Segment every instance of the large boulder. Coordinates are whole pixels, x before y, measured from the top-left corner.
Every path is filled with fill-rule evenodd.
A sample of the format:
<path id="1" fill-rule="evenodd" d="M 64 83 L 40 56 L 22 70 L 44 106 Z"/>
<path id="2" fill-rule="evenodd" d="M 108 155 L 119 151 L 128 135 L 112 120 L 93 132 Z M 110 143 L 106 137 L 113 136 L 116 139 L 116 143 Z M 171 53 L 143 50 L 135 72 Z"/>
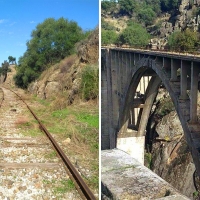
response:
<path id="1" fill-rule="evenodd" d="M 172 140 L 178 136 L 183 135 L 183 130 L 181 125 L 180 122 L 179 118 L 177 116 L 176 111 L 172 111 L 167 115 L 164 116 L 161 120 L 156 127 L 156 132 L 158 133 L 159 137 L 159 139 L 163 139 Z"/>

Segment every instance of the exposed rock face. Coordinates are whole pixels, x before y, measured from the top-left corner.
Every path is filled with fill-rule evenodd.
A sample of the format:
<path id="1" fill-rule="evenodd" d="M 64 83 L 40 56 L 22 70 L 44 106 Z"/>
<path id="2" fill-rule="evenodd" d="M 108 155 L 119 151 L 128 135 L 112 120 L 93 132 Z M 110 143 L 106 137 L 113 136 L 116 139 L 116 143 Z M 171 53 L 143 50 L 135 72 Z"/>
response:
<path id="1" fill-rule="evenodd" d="M 193 199 L 193 194 L 196 190 L 194 184 L 194 180 L 193 176 L 195 171 L 195 166 L 189 149 L 185 140 L 183 130 L 179 119 L 175 111 L 172 111 L 160 119 L 156 126 L 154 135 L 157 135 L 153 142 L 152 147 L 152 152 L 151 169 L 165 180 L 171 184 L 183 194 Z M 165 100 L 167 95 L 161 95 L 166 93 L 162 88 L 162 92 L 158 95 L 161 101 L 161 104 L 166 104 Z M 162 108 L 163 109 L 162 105 L 158 105 Z M 200 99 L 198 103 L 200 105 Z M 199 109 L 198 112 L 199 115 Z"/>
<path id="2" fill-rule="evenodd" d="M 200 0 L 194 0 L 194 4 L 196 5 L 200 5 Z"/>
<path id="3" fill-rule="evenodd" d="M 173 32 L 173 27 L 171 22 L 164 22 L 161 24 L 160 33 L 160 37 L 166 37 Z"/>
<path id="4" fill-rule="evenodd" d="M 83 41 L 77 45 L 77 49 L 78 55 L 80 59 L 81 62 L 88 63 L 97 63 L 98 61 L 99 42 L 99 29 L 97 28 L 92 35 L 90 35 L 89 39 L 87 41 Z"/>
<path id="5" fill-rule="evenodd" d="M 57 75 L 58 77 L 59 70 L 53 70 L 53 72 L 52 74 L 49 70 L 49 74 L 48 72 L 44 75 L 43 79 L 35 81 L 36 82 L 32 83 L 28 89 L 30 92 L 38 96 L 39 98 L 44 99 L 51 97 L 57 93 L 60 89 Z"/>
<path id="6" fill-rule="evenodd" d="M 166 46 L 168 38 L 168 36 L 172 34 L 174 31 L 181 30 L 179 31 L 189 28 L 194 31 L 198 31 L 198 28 L 200 24 L 200 15 L 196 14 L 198 12 L 196 12 L 198 8 L 200 5 L 200 0 L 194 0 L 193 5 L 192 5 L 190 0 L 182 0 L 175 15 L 171 15 L 168 17 L 163 16 L 162 22 L 161 26 L 158 31 L 152 34 L 155 35 L 154 42 L 151 41 L 152 47 L 152 49 L 162 49 Z"/>
<path id="7" fill-rule="evenodd" d="M 155 38 L 150 40 L 150 44 L 152 49 L 164 49 L 164 47 L 165 47 L 167 43 L 167 39 L 165 38 Z"/>
<path id="8" fill-rule="evenodd" d="M 175 111 L 172 111 L 167 115 L 163 117 L 161 121 L 160 121 L 156 127 L 156 132 L 158 133 L 159 137 L 159 139 L 170 140 L 174 140 L 174 139 L 179 137 L 183 135 L 183 130 L 179 120 Z"/>
<path id="9" fill-rule="evenodd" d="M 153 151 L 152 151 L 154 155 L 152 160 L 153 166 L 152 165 L 152 170 L 172 185 L 177 189 L 183 194 L 191 198 L 193 197 L 193 194 L 196 190 L 194 186 L 193 176 L 195 169 L 190 152 L 184 139 L 180 140 L 182 141 L 177 142 L 176 140 L 169 142 L 165 142 L 155 143 L 153 146 Z"/>
<path id="10" fill-rule="evenodd" d="M 54 98 L 58 96 L 57 94 L 63 94 L 63 100 L 68 105 L 72 104 L 76 97 L 78 93 L 80 85 L 81 77 L 81 72 L 86 64 L 95 64 L 98 62 L 99 54 L 99 30 L 97 29 L 86 39 L 88 40 L 83 41 L 77 45 L 77 52 L 78 56 L 71 56 L 63 60 L 59 63 L 53 66 L 44 72 L 42 74 L 38 80 L 30 84 L 28 90 L 42 99 L 49 99 Z"/>
<path id="11" fill-rule="evenodd" d="M 65 90 L 66 94 L 67 99 L 65 100 L 67 105 L 70 105 L 74 100 L 76 94 L 77 94 L 80 83 L 80 81 L 79 74 L 81 70 L 81 66 L 78 62 L 76 57 L 72 58 L 72 57 L 64 59 L 60 64 L 58 64 L 46 71 L 42 74 L 40 79 L 34 82 L 30 85 L 28 89 L 29 91 L 37 96 L 42 99 L 48 99 L 55 98 L 58 94 L 63 92 Z M 68 66 L 69 64 L 70 62 L 70 66 Z M 73 59 L 73 61 L 70 60 Z M 66 68 L 65 70 L 63 69 Z"/>

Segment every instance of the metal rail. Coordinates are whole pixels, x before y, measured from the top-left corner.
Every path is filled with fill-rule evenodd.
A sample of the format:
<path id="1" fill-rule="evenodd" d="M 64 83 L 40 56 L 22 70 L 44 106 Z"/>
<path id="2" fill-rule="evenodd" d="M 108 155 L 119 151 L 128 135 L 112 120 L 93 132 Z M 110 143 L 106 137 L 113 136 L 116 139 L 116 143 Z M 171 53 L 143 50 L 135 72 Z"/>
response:
<path id="1" fill-rule="evenodd" d="M 41 129 L 44 132 L 51 142 L 53 146 L 61 158 L 64 163 L 67 167 L 67 168 L 71 174 L 73 178 L 76 182 L 79 188 L 77 188 L 78 191 L 81 190 L 87 200 L 94 200 L 96 199 L 94 195 L 86 184 L 82 178 L 79 174 L 78 172 L 62 150 L 59 145 L 52 136 L 49 132 L 41 122 L 34 112 L 32 110 L 22 98 L 22 97 L 12 90 L 8 88 L 4 87 L 5 89 L 9 90 L 14 93 L 14 94 L 20 98 L 20 99 L 27 107 L 39 124 Z"/>

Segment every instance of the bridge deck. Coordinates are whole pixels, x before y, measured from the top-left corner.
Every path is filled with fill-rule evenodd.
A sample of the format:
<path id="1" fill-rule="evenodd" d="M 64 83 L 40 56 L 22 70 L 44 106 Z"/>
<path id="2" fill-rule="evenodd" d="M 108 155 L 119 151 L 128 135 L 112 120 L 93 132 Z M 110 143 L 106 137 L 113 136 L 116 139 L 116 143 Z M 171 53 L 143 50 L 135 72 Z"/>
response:
<path id="1" fill-rule="evenodd" d="M 126 48 L 118 48 L 114 47 L 116 48 L 111 48 L 109 49 L 115 50 L 119 50 L 123 52 L 123 51 L 126 52 L 132 52 L 142 54 L 157 56 L 170 58 L 179 59 L 190 61 L 200 62 L 200 55 L 198 54 L 192 54 L 185 52 L 187 53 L 181 52 L 174 52 L 168 51 L 150 50 L 142 49 Z"/>
<path id="2" fill-rule="evenodd" d="M 121 150 L 115 149 L 110 150 L 106 150 L 102 151 L 101 155 L 102 163 L 102 193 L 109 198 L 114 199 L 119 199 L 117 200 L 124 199 L 158 199 L 167 200 L 171 199 L 176 200 L 174 199 L 185 200 L 190 199 L 182 195 L 169 184 L 157 175 L 147 168 L 143 166 L 129 155 Z"/>

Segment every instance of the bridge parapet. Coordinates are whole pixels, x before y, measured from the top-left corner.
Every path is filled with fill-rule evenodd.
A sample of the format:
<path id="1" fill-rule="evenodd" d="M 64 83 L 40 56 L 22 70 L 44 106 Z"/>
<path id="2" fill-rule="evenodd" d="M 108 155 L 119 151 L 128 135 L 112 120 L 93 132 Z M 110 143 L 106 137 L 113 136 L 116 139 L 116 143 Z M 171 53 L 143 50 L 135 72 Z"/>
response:
<path id="1" fill-rule="evenodd" d="M 102 151 L 101 157 L 102 163 L 101 162 L 102 170 L 102 193 L 106 196 L 111 199 L 117 199 L 121 200 L 128 199 L 157 199 L 168 200 L 168 199 L 175 200 L 190 200 L 186 196 L 182 195 L 168 183 L 161 178 L 150 170 L 142 165 L 133 158 L 128 154 L 118 149 L 114 149 L 112 150 L 106 150 Z"/>

